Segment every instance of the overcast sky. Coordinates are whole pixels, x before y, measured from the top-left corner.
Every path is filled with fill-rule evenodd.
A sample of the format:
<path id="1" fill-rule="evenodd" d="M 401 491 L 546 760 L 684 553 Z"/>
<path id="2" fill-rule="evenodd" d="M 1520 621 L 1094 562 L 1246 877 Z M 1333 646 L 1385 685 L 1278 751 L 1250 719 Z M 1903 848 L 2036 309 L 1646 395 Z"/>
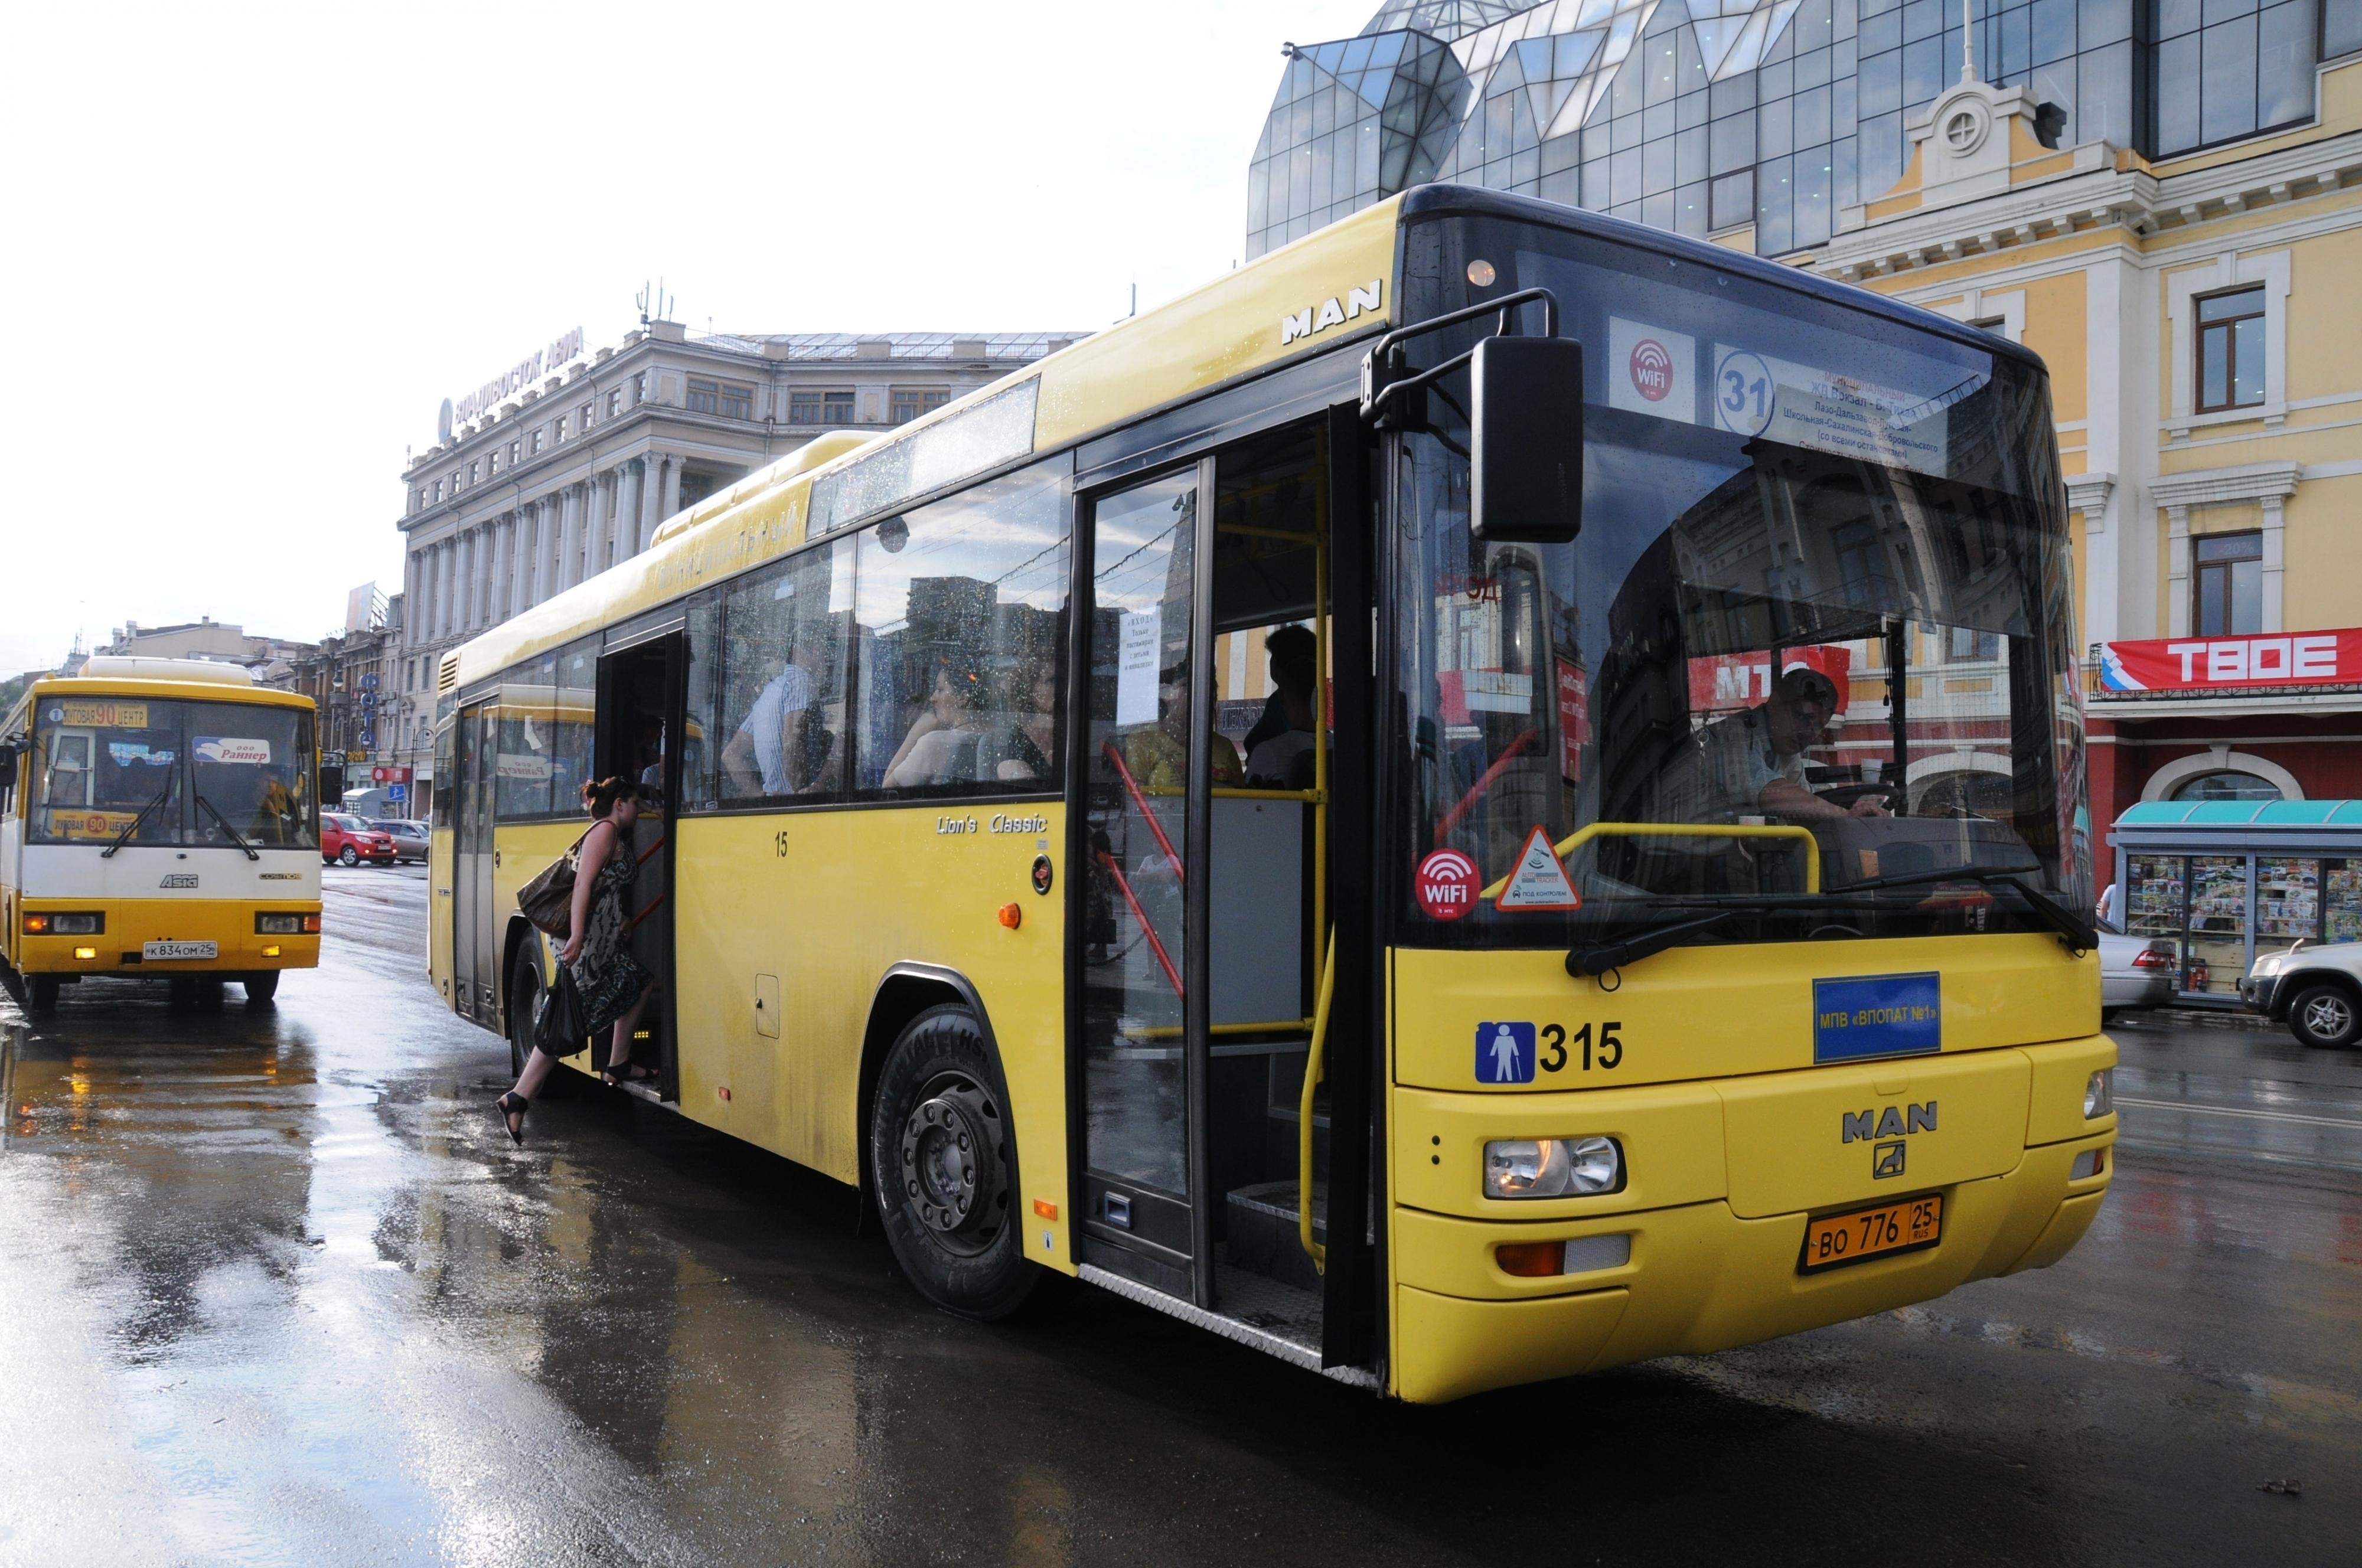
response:
<path id="1" fill-rule="evenodd" d="M 118 624 L 215 618 L 308 641 L 340 626 L 348 588 L 401 584 L 400 475 L 408 450 L 434 441 L 436 408 L 579 325 L 596 346 L 635 326 L 635 293 L 660 274 L 692 331 L 1089 330 L 1178 291 L 1230 267 L 1242 254 L 1245 168 L 1282 66 L 1279 45 L 1352 35 L 1376 0 L 806 5 L 28 6 L 12 13 L 0 81 L 8 232 L 0 264 L 18 321 L 0 403 L 13 445 L 0 517 L 0 674 L 56 662 L 80 629 L 94 645 Z"/>

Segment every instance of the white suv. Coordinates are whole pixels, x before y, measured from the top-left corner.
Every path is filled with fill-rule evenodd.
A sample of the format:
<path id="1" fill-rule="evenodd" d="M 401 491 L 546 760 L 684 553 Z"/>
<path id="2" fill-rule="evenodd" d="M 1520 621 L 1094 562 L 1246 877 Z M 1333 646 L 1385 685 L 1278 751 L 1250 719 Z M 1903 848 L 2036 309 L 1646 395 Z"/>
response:
<path id="1" fill-rule="evenodd" d="M 2238 988 L 2246 1008 L 2273 1020 L 2286 1021 L 2300 1043 L 2319 1047 L 2348 1047 L 2362 1036 L 2362 943 L 2342 943 L 2317 946 L 2305 946 L 2260 957 Z"/>

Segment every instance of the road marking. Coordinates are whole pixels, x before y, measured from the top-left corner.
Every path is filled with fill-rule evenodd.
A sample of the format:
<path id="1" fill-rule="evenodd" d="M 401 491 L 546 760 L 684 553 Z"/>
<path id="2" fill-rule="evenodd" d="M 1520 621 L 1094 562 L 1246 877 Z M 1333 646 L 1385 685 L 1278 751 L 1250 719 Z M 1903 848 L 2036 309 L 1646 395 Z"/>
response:
<path id="1" fill-rule="evenodd" d="M 2362 1121 L 2236 1108 L 2206 1106 L 2184 1102 L 2141 1099 L 2118 1096 L 2114 1099 L 2114 1105 L 2182 1111 L 2189 1113 L 2235 1117 L 2345 1128 L 2362 1132 Z"/>

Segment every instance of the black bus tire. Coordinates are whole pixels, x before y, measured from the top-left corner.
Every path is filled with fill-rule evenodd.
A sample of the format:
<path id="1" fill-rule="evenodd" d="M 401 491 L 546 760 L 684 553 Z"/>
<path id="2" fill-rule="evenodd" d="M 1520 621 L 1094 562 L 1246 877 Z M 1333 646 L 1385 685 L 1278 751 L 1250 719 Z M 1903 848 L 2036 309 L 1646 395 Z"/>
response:
<path id="1" fill-rule="evenodd" d="M 510 1049 L 512 1081 L 521 1076 L 534 1048 L 534 1017 L 543 988 L 541 973 L 535 950 L 538 938 L 532 938 L 519 947 L 513 960 L 509 988 L 508 1041 Z"/>
<path id="2" fill-rule="evenodd" d="M 2352 989 L 2334 983 L 2316 983 L 2303 987 L 2291 997 L 2287 1015 L 2291 1032 L 2301 1043 L 2315 1048 L 2344 1048 L 2353 1046 L 2362 1031 L 2362 1010 Z"/>
<path id="3" fill-rule="evenodd" d="M 888 1054 L 876 1086 L 869 1127 L 870 1166 L 883 1228 L 899 1265 L 920 1293 L 950 1313 L 987 1321 L 1007 1317 L 1024 1303 L 1042 1274 L 1024 1254 L 1017 1202 L 1012 1135 L 999 1086 L 1001 1080 L 979 1020 L 965 1006 L 946 1003 L 922 1011 L 905 1027 Z"/>
<path id="4" fill-rule="evenodd" d="M 27 988 L 29 1010 L 37 1014 L 47 1014 L 55 1011 L 61 990 L 61 983 L 57 976 L 36 974 L 27 977 Z"/>
<path id="5" fill-rule="evenodd" d="M 250 1007 L 260 1007 L 273 1004 L 281 976 L 279 971 L 267 971 L 247 976 L 243 983 L 246 1002 Z"/>

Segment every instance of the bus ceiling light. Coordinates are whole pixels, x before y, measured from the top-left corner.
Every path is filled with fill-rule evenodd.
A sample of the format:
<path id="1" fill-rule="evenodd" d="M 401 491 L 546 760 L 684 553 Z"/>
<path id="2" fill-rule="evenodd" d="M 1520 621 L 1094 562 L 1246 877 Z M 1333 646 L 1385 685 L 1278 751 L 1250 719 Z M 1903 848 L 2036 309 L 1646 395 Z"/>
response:
<path id="1" fill-rule="evenodd" d="M 2083 1114 L 2086 1120 L 2095 1120 L 2111 1114 L 2113 1110 L 2113 1068 L 2103 1068 L 2092 1072 L 2089 1077 L 2083 1100 Z"/>
<path id="2" fill-rule="evenodd" d="M 1483 1182 L 1485 1197 L 1505 1199 L 1547 1198 L 1591 1195 L 1619 1190 L 1625 1183 L 1621 1145 L 1612 1137 L 1588 1136 L 1559 1139 L 1491 1141 L 1485 1144 Z"/>

